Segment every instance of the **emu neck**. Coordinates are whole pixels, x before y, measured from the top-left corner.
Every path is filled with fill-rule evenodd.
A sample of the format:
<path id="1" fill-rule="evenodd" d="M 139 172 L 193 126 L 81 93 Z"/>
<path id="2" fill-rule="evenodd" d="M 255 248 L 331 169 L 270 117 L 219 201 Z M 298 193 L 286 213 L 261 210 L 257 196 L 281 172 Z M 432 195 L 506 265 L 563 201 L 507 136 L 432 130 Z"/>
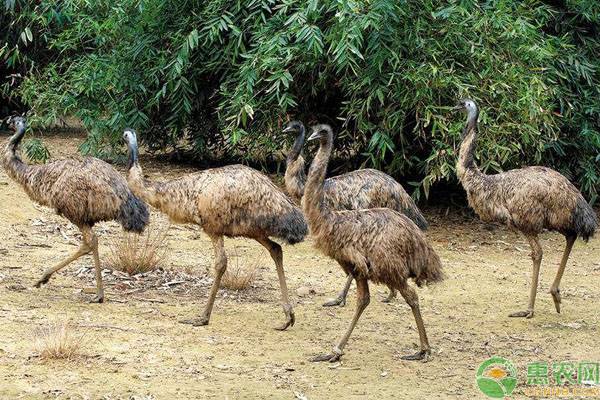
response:
<path id="1" fill-rule="evenodd" d="M 17 130 L 15 134 L 10 138 L 6 147 L 7 151 L 12 152 L 10 153 L 15 154 L 18 147 L 24 136 L 25 133 L 25 129 L 26 128 L 22 127 Z"/>
<path id="2" fill-rule="evenodd" d="M 138 166 L 139 168 L 138 159 L 138 148 L 137 143 L 128 143 L 128 156 L 127 169 L 129 170 L 134 166 Z"/>
<path id="3" fill-rule="evenodd" d="M 327 217 L 329 211 L 323 202 L 324 192 L 324 183 L 328 164 L 332 149 L 332 144 L 333 140 L 332 133 L 328 133 L 326 137 L 321 140 L 320 147 L 311 165 L 305 188 L 303 203 L 304 212 L 308 219 L 312 230 L 318 229 L 319 224 L 322 219 Z"/>
<path id="4" fill-rule="evenodd" d="M 15 180 L 22 185 L 27 185 L 28 181 L 28 173 L 32 167 L 24 163 L 18 155 L 17 152 L 18 147 L 25 133 L 25 128 L 20 128 L 9 140 L 6 146 L 2 159 L 3 166 L 11 178 Z"/>
<path id="5" fill-rule="evenodd" d="M 159 200 L 153 183 L 144 178 L 143 171 L 138 161 L 138 152 L 137 143 L 128 143 L 128 161 L 127 165 L 128 171 L 127 181 L 130 188 L 134 194 L 154 207 L 159 208 Z"/>
<path id="6" fill-rule="evenodd" d="M 286 169 L 284 178 L 286 189 L 289 195 L 299 201 L 302 197 L 304 193 L 306 180 L 305 165 L 304 158 L 300 155 L 305 139 L 305 131 L 303 127 L 296 138 L 293 146 L 288 153 L 286 161 Z"/>
<path id="7" fill-rule="evenodd" d="M 298 158 L 300 154 L 304 144 L 305 140 L 305 131 L 302 127 L 299 133 L 295 140 L 293 145 L 288 154 L 286 162 L 288 165 L 295 162 Z"/>
<path id="8" fill-rule="evenodd" d="M 480 173 L 474 161 L 474 151 L 476 144 L 476 129 L 478 114 L 477 110 L 476 112 L 469 113 L 466 125 L 463 132 L 463 139 L 460 147 L 458 160 L 456 168 L 459 180 L 464 183 L 463 180 L 467 178 L 468 172 L 472 172 L 476 174 Z"/>
<path id="9" fill-rule="evenodd" d="M 300 201 L 304 194 L 306 181 L 305 162 L 303 157 L 299 156 L 294 162 L 287 162 L 284 178 L 285 185 L 287 193 L 296 200 Z"/>

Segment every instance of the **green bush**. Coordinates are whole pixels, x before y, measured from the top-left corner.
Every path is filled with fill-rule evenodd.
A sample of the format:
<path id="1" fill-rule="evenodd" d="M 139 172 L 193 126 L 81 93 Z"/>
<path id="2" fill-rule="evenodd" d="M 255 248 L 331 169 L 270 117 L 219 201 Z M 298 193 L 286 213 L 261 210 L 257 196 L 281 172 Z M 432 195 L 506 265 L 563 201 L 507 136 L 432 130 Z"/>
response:
<path id="1" fill-rule="evenodd" d="M 358 164 L 380 167 L 398 177 L 414 177 L 417 197 L 439 181 L 454 181 L 457 145 L 465 117 L 449 111 L 459 97 L 475 98 L 482 107 L 478 153 L 480 167 L 490 173 L 527 164 L 542 164 L 554 167 L 574 181 L 590 198 L 596 199 L 600 179 L 600 12 L 595 0 L 500 1 L 330 0 L 125 0 L 121 1 L 41 0 L 34 6 L 21 6 L 16 1 L 8 11 L 19 23 L 1 54 L 35 45 L 45 53 L 29 60 L 28 74 L 17 91 L 34 114 L 34 123 L 47 124 L 62 115 L 79 116 L 91 134 L 81 150 L 95 154 L 121 149 L 120 136 L 125 125 L 139 129 L 143 142 L 153 150 L 186 143 L 200 157 L 273 161 L 287 138 L 280 134 L 281 124 L 289 118 L 332 123 L 336 127 L 338 156 Z"/>
<path id="2" fill-rule="evenodd" d="M 34 138 L 25 141 L 23 145 L 24 152 L 30 162 L 39 163 L 46 163 L 50 158 L 50 154 L 48 149 L 40 139 Z"/>

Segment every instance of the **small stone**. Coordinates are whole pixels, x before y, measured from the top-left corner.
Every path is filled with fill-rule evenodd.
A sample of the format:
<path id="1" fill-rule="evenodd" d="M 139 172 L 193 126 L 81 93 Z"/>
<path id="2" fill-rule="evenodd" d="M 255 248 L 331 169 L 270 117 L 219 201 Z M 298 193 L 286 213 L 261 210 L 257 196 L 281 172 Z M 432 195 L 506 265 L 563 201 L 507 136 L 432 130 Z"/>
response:
<path id="1" fill-rule="evenodd" d="M 574 322 L 570 323 L 565 323 L 560 325 L 562 325 L 569 328 L 574 329 L 580 329 L 582 326 L 582 324 L 577 322 Z"/>
<path id="2" fill-rule="evenodd" d="M 314 294 L 315 292 L 314 290 L 306 286 L 303 286 L 296 289 L 296 291 L 297 295 L 301 297 L 305 297 L 311 294 Z"/>

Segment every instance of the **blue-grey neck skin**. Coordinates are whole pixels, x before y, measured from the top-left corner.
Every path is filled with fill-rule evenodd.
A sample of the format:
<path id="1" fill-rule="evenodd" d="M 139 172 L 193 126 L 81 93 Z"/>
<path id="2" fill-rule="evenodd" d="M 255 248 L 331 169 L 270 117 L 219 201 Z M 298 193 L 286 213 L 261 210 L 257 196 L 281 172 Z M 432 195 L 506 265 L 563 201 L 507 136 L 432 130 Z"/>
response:
<path id="1" fill-rule="evenodd" d="M 472 123 L 475 123 L 477 120 L 479 112 L 477 108 L 471 108 L 469 109 L 468 110 L 467 119 L 468 123 L 470 121 L 472 121 Z"/>
<path id="2" fill-rule="evenodd" d="M 474 157 L 474 151 L 476 144 L 476 129 L 479 112 L 478 107 L 475 106 L 467 108 L 467 122 L 462 134 L 463 145 L 461 145 L 461 150 L 465 154 L 460 155 L 463 167 L 467 170 L 476 168 Z M 466 142 L 466 145 L 463 149 L 463 146 Z"/>
<path id="3" fill-rule="evenodd" d="M 135 136 L 131 136 L 127 141 L 128 147 L 128 159 L 127 168 L 128 170 L 132 168 L 133 166 L 138 164 L 138 147 L 137 140 Z"/>
<path id="4" fill-rule="evenodd" d="M 27 125 L 25 119 L 21 117 L 15 117 L 11 123 L 15 130 L 15 134 L 11 137 L 6 145 L 4 153 L 1 158 L 1 162 L 4 168 L 10 176 L 22 185 L 28 185 L 28 177 L 27 173 L 30 169 L 38 167 L 31 167 L 22 161 L 17 152 L 18 147 L 25 134 Z"/>
<path id="5" fill-rule="evenodd" d="M 302 150 L 305 140 L 305 128 L 303 124 L 299 123 L 296 127 L 298 131 L 298 134 L 292 147 L 287 156 L 287 163 L 292 162 L 297 160 Z"/>
<path id="6" fill-rule="evenodd" d="M 477 123 L 479 112 L 478 108 L 474 107 L 476 108 L 467 108 L 467 120 L 465 128 L 464 128 L 462 137 L 464 138 L 468 134 L 472 131 L 474 131 Z"/>
<path id="7" fill-rule="evenodd" d="M 25 134 L 26 128 L 26 124 L 27 123 L 23 122 L 16 125 L 15 124 L 16 129 L 16 133 L 10 138 L 8 145 L 9 149 L 14 152 L 16 150 Z"/>

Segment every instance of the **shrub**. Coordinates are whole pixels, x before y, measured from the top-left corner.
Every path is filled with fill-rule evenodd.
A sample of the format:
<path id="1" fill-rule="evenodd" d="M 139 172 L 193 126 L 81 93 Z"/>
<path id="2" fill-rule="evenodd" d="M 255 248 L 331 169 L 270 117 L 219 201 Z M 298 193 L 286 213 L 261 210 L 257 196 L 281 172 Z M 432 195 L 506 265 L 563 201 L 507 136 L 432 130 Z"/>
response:
<path id="1" fill-rule="evenodd" d="M 85 334 L 77 331 L 77 329 L 67 321 L 56 321 L 34 329 L 33 334 L 34 347 L 36 351 L 42 359 L 72 359 L 79 355 L 82 347 L 85 341 Z"/>
<path id="2" fill-rule="evenodd" d="M 412 179 L 418 193 L 428 194 L 431 185 L 442 180 L 455 182 L 456 149 L 464 117 L 448 113 L 459 97 L 471 97 L 478 101 L 482 109 L 478 154 L 482 170 L 490 172 L 530 164 L 544 164 L 554 167 L 578 184 L 591 197 L 596 196 L 600 179 L 600 19 L 596 0 L 538 1 L 492 1 L 374 0 L 370 1 L 308 0 L 193 0 L 179 4 L 164 0 L 80 1 L 41 0 L 35 3 L 10 0 L 7 44 L 0 53 L 8 62 L 28 65 L 20 70 L 28 74 L 17 90 L 33 113 L 33 123 L 50 123 L 62 115 L 77 115 L 90 132 L 82 151 L 98 155 L 123 147 L 119 136 L 125 126 L 137 127 L 142 141 L 152 149 L 178 145 L 184 137 L 197 155 L 226 157 L 254 161 L 282 161 L 273 156 L 287 138 L 280 134 L 281 123 L 290 117 L 333 124 L 337 133 L 336 150 L 352 167 L 371 165 Z M 15 95 L 12 86 L 4 95 Z"/>
<path id="3" fill-rule="evenodd" d="M 261 257 L 257 258 L 255 256 L 241 255 L 240 256 L 238 247 L 234 247 L 228 259 L 228 267 L 222 278 L 221 285 L 224 288 L 237 291 L 244 290 L 250 287 L 255 280 L 262 259 Z"/>
<path id="4" fill-rule="evenodd" d="M 117 238 L 110 241 L 110 252 L 107 258 L 110 268 L 132 275 L 153 271 L 165 261 L 168 251 L 166 243 L 166 235 L 169 228 L 158 228 L 152 225 L 148 225 L 144 233 L 140 234 L 124 232 Z"/>
<path id="5" fill-rule="evenodd" d="M 42 141 L 40 139 L 34 138 L 35 139 L 30 139 L 24 142 L 23 148 L 25 154 L 30 161 L 36 163 L 46 163 L 50 157 L 49 151 Z"/>

